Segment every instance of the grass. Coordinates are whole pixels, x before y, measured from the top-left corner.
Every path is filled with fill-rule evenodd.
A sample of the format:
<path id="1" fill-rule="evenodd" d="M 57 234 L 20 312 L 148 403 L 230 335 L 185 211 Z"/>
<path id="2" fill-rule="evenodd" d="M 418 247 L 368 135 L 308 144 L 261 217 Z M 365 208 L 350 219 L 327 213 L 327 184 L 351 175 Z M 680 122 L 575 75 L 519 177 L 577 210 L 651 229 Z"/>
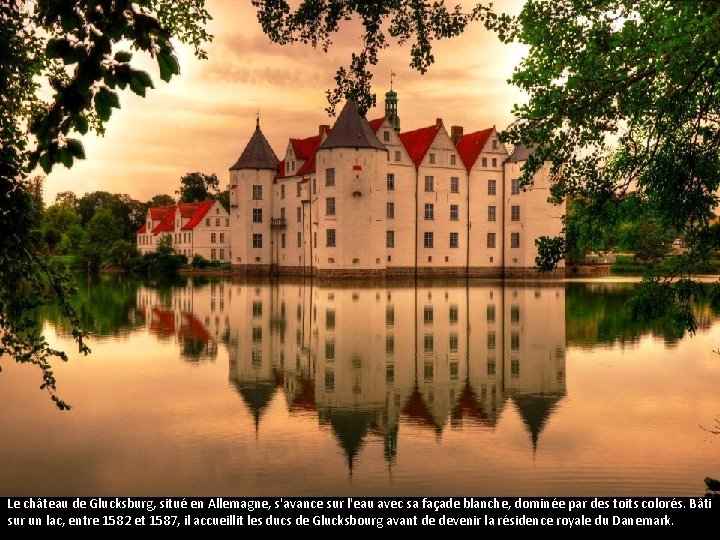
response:
<path id="1" fill-rule="evenodd" d="M 616 263 L 611 266 L 611 274 L 615 275 L 634 276 L 643 276 L 649 273 L 665 273 L 671 269 L 674 256 L 670 255 L 659 261 L 654 263 L 644 263 L 639 260 L 636 261 L 633 254 L 617 254 L 616 259 Z M 720 274 L 720 258 L 716 257 L 712 257 L 709 261 L 697 264 L 693 271 L 694 274 Z"/>

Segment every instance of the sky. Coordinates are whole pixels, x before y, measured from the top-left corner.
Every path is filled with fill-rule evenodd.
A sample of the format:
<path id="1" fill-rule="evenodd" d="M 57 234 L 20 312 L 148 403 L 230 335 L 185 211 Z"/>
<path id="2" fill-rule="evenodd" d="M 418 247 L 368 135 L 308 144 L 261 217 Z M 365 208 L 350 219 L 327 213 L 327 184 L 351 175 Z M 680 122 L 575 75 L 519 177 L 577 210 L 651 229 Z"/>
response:
<path id="1" fill-rule="evenodd" d="M 262 31 L 249 0 L 208 0 L 206 6 L 212 17 L 207 26 L 214 39 L 205 45 L 209 58 L 198 60 L 188 46 L 176 48 L 182 71 L 167 84 L 161 80 L 156 66 L 147 58 L 139 58 L 156 85 L 142 98 L 125 89 L 120 95 L 121 110 L 114 110 L 103 137 L 88 133 L 83 139 L 87 159 L 76 162 L 70 170 L 58 164 L 44 181 L 45 204 L 53 204 L 57 192 L 72 191 L 80 196 L 93 191 L 123 193 L 143 202 L 158 194 L 174 195 L 184 174 L 195 171 L 217 175 L 223 188 L 229 183 L 229 167 L 236 161 L 254 131 L 258 113 L 262 130 L 278 157 L 283 159 L 289 139 L 316 135 L 320 124 L 333 124 L 334 118 L 328 116 L 326 90 L 333 88 L 337 67 L 349 65 L 351 52 L 361 50 L 360 26 L 352 21 L 341 26 L 328 53 L 305 44 L 274 45 Z M 453 125 L 462 125 L 466 133 L 494 126 L 503 130 L 513 119 L 512 106 L 525 100 L 520 91 L 507 82 L 523 54 L 522 47 L 505 45 L 478 23 L 473 23 L 459 37 L 433 42 L 434 63 L 424 75 L 410 68 L 409 46 L 393 43 L 380 53 L 380 61 L 372 70 L 377 107 L 367 112 L 368 119 L 383 117 L 385 92 L 390 89 L 390 73 L 394 73 L 393 88 L 397 93 L 402 132 L 424 127 L 442 118 L 447 130 Z M 513 13 L 520 9 L 523 0 L 496 0 L 495 9 Z"/>

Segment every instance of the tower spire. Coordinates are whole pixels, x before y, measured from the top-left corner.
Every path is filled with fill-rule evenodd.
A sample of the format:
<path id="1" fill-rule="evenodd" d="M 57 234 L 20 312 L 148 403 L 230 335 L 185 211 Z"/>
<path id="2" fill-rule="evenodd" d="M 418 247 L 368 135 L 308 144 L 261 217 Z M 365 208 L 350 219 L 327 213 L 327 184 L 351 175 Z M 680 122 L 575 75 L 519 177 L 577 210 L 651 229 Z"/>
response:
<path id="1" fill-rule="evenodd" d="M 385 95 L 385 116 L 391 123 L 395 131 L 399 133 L 400 131 L 400 122 L 397 105 L 398 101 L 397 93 L 393 89 L 393 80 L 396 75 L 393 71 L 391 71 L 390 78 L 390 90 Z"/>

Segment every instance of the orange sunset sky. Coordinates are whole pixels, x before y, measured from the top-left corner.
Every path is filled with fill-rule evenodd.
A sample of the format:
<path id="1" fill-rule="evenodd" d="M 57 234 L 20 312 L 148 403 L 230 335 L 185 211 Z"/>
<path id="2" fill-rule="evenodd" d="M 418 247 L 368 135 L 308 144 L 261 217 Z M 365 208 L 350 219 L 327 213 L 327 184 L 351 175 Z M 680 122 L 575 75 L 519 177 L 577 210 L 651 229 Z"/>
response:
<path id="1" fill-rule="evenodd" d="M 299 44 L 281 46 L 271 43 L 262 31 L 249 0 L 207 0 L 207 7 L 213 19 L 207 26 L 215 39 L 206 45 L 208 60 L 197 60 L 189 47 L 177 47 L 182 72 L 169 83 L 162 82 L 155 64 L 142 59 L 156 86 L 143 99 L 127 90 L 120 92 L 121 109 L 114 111 L 103 138 L 90 133 L 83 139 L 87 158 L 77 163 L 69 170 L 58 164 L 45 180 L 45 201 L 51 205 L 59 191 L 73 190 L 78 196 L 98 190 L 127 194 L 143 202 L 160 193 L 175 194 L 182 174 L 195 171 L 217 174 L 224 189 L 229 179 L 228 168 L 235 162 L 254 130 L 256 115 L 259 110 L 261 128 L 279 158 L 284 156 L 289 138 L 303 138 L 317 134 L 319 124 L 333 124 L 334 119 L 327 116 L 325 91 L 333 86 L 337 67 L 349 64 L 351 52 L 361 50 L 360 26 L 352 22 L 342 25 L 329 52 Z M 393 87 L 398 94 L 402 131 L 408 131 L 433 124 L 436 118 L 442 118 L 446 127 L 462 125 L 467 133 L 493 126 L 503 130 L 512 120 L 512 106 L 525 97 L 507 81 L 522 55 L 522 47 L 505 45 L 476 22 L 459 37 L 434 43 L 435 62 L 424 76 L 410 68 L 409 46 L 393 44 L 381 52 L 379 65 L 374 68 L 373 90 L 377 97 L 377 107 L 368 112 L 368 119 L 383 117 L 384 95 L 390 86 L 390 72 L 395 72 Z M 516 14 L 523 0 L 496 0 L 495 9 Z"/>

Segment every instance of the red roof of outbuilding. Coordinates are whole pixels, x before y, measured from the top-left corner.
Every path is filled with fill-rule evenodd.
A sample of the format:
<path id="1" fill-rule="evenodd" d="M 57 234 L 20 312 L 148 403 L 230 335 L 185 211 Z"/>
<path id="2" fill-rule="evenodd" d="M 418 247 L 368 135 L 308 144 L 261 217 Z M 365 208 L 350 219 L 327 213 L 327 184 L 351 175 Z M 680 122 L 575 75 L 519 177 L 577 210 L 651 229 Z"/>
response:
<path id="1" fill-rule="evenodd" d="M 309 174 L 315 172 L 316 166 L 316 155 L 314 152 L 311 157 L 306 161 L 305 161 L 301 167 L 297 172 L 296 175 L 300 175 Z"/>
<path id="2" fill-rule="evenodd" d="M 162 220 L 152 231 L 153 234 L 157 234 L 163 232 L 170 232 L 174 231 L 175 212 L 176 208 L 175 206 L 167 207 L 167 210 L 164 214 Z"/>
<path id="3" fill-rule="evenodd" d="M 321 142 L 321 137 L 317 135 L 315 136 L 303 139 L 295 139 L 291 138 L 290 141 L 296 158 L 305 160 L 314 155 L 315 151 Z"/>
<path id="4" fill-rule="evenodd" d="M 479 155 L 486 144 L 494 129 L 491 128 L 464 135 L 458 142 L 456 147 L 462 161 L 468 171 L 470 171 L 477 160 Z"/>
<path id="5" fill-rule="evenodd" d="M 215 201 L 210 200 L 199 203 L 194 203 L 198 205 L 189 221 L 183 226 L 182 225 L 182 230 L 191 230 L 201 222 L 201 221 L 208 212 L 215 202 Z M 183 217 L 187 217 L 184 214 Z"/>
<path id="6" fill-rule="evenodd" d="M 399 134 L 399 136 L 405 148 L 416 167 L 418 168 L 435 138 L 440 128 L 437 124 L 427 127 Z"/>
<path id="7" fill-rule="evenodd" d="M 160 207 L 153 207 L 148 210 L 150 210 L 151 218 L 154 220 L 162 220 L 164 216 L 168 209 L 174 206 L 162 206 Z"/>

